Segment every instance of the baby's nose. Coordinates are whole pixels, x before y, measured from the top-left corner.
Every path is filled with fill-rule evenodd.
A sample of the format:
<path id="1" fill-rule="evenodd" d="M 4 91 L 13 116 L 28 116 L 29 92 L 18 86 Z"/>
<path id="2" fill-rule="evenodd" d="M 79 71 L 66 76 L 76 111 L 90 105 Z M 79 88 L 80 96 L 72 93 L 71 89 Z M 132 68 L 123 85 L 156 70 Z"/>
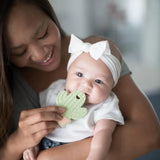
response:
<path id="1" fill-rule="evenodd" d="M 89 80 L 84 80 L 82 83 L 83 87 L 90 89 L 92 88 L 92 82 Z"/>

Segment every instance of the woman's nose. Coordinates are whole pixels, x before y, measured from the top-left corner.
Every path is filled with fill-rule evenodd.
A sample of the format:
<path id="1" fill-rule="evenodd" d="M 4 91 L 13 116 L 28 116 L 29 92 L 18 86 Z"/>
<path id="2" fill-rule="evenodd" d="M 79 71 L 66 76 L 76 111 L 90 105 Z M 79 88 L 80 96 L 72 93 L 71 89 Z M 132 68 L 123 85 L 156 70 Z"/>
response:
<path id="1" fill-rule="evenodd" d="M 30 47 L 31 59 L 32 61 L 37 62 L 43 62 L 43 59 L 44 61 L 46 54 L 47 56 L 47 52 L 49 52 L 47 48 L 48 47 L 41 46 L 37 44 L 38 45 L 33 45 Z"/>

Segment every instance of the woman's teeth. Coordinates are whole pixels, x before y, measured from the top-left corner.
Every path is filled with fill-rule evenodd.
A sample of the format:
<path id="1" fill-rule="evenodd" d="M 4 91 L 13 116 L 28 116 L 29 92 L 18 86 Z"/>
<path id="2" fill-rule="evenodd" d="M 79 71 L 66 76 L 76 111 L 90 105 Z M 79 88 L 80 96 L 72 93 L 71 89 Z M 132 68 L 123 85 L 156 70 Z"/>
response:
<path id="1" fill-rule="evenodd" d="M 50 60 L 50 59 L 52 55 L 51 53 L 43 62 L 45 63 Z"/>

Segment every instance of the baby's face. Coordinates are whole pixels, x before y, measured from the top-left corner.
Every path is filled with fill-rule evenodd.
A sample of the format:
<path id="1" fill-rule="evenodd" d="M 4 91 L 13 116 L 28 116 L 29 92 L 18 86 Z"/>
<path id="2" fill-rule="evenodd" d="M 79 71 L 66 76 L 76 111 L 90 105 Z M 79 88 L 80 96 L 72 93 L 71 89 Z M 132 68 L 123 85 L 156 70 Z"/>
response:
<path id="1" fill-rule="evenodd" d="M 113 79 L 112 75 L 110 71 L 104 62 L 100 60 L 95 60 L 87 53 L 82 53 L 71 65 L 68 71 L 68 73 L 66 83 L 66 89 L 68 93 L 69 93 L 75 90 L 80 90 L 86 94 L 86 103 L 95 104 L 97 104 L 103 102 L 109 95 L 112 89 L 113 85 Z"/>

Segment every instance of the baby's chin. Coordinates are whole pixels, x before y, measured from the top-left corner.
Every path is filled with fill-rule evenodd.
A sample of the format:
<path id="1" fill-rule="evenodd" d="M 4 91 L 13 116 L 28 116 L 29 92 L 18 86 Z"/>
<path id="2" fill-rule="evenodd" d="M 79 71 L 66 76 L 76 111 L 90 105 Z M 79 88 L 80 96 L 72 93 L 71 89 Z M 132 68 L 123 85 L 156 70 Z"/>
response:
<path id="1" fill-rule="evenodd" d="M 89 104 L 96 105 L 102 103 L 102 101 L 98 101 L 90 100 L 86 98 L 85 104 Z"/>

